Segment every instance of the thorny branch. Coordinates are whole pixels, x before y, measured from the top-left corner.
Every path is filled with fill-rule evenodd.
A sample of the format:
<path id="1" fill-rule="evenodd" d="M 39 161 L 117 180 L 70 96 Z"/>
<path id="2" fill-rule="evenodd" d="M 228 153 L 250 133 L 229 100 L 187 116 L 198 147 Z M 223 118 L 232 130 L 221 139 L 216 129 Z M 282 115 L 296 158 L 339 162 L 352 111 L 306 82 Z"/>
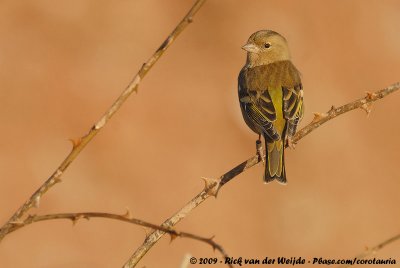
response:
<path id="1" fill-rule="evenodd" d="M 122 220 L 141 225 L 140 222 L 155 230 L 151 234 L 147 236 L 143 244 L 136 251 L 127 262 L 124 267 L 134 267 L 138 262 L 147 252 L 165 233 L 169 233 L 172 237 L 177 236 L 193 238 L 210 244 L 215 248 L 219 250 L 222 254 L 226 255 L 222 248 L 211 239 L 208 239 L 187 233 L 175 231 L 171 228 L 187 215 L 210 196 L 216 196 L 221 187 L 232 179 L 246 170 L 258 164 L 261 160 L 257 154 L 237 166 L 217 179 L 210 179 L 204 178 L 205 186 L 203 190 L 198 194 L 181 209 L 162 224 L 162 226 L 153 225 L 142 221 L 134 222 L 125 215 L 118 215 L 103 213 L 82 213 L 58 214 L 38 216 L 29 216 L 24 219 L 22 219 L 31 208 L 39 206 L 40 200 L 45 193 L 56 184 L 61 182 L 61 177 L 65 171 L 85 147 L 97 134 L 133 92 L 137 92 L 140 82 L 148 72 L 169 47 L 180 33 L 192 22 L 194 16 L 206 0 L 197 0 L 188 13 L 152 56 L 143 65 L 123 92 L 105 113 L 98 122 L 94 124 L 87 134 L 82 137 L 72 140 L 73 147 L 71 151 L 55 171 L 14 214 L 0 229 L 0 241 L 9 233 L 26 225 L 34 222 L 53 219 L 70 219 L 75 222 L 81 218 L 100 217 L 112 218 L 118 220 Z M 326 122 L 342 114 L 358 108 L 364 109 L 369 115 L 371 103 L 382 98 L 400 88 L 400 83 L 396 83 L 382 90 L 372 93 L 367 93 L 367 96 L 355 101 L 337 108 L 333 107 L 326 113 L 316 113 L 313 121 L 305 127 L 297 132 L 292 141 L 295 143 Z M 359 258 L 363 258 L 373 253 L 396 240 L 400 239 L 400 234 L 384 242 L 360 255 Z"/>
<path id="2" fill-rule="evenodd" d="M 216 197 L 219 189 L 232 179 L 246 170 L 258 164 L 261 160 L 257 154 L 240 164 L 221 176 L 217 179 L 213 179 L 203 178 L 205 182 L 205 188 L 199 193 L 182 208 L 163 223 L 162 226 L 167 228 L 171 228 L 184 218 L 194 209 L 209 197 L 212 196 Z M 295 143 L 322 125 L 338 116 L 350 111 L 360 108 L 367 112 L 369 115 L 372 103 L 396 91 L 400 88 L 400 81 L 384 89 L 372 93 L 368 92 L 365 97 L 344 105 L 337 108 L 333 106 L 331 108 L 327 113 L 315 113 L 314 119 L 306 126 L 298 131 L 292 139 L 292 143 Z M 125 264 L 124 268 L 135 267 L 140 260 L 165 233 L 157 229 L 151 233 L 145 240 L 141 246 L 137 249 Z"/>
<path id="3" fill-rule="evenodd" d="M 133 218 L 129 210 L 125 214 L 121 215 L 109 213 L 97 212 L 66 213 L 62 213 L 43 215 L 30 215 L 23 221 L 16 223 L 10 228 L 8 234 L 33 223 L 50 220 L 65 219 L 71 220 L 74 226 L 81 219 L 99 218 L 103 218 L 116 220 L 126 222 L 137 225 L 150 228 L 154 230 L 158 230 L 169 234 L 172 242 L 176 237 L 187 238 L 203 242 L 209 244 L 213 249 L 218 251 L 222 254 L 224 258 L 228 258 L 227 254 L 221 245 L 217 243 L 213 240 L 213 237 L 209 238 L 202 237 L 191 233 L 185 232 L 177 231 L 173 229 L 156 225 L 139 219 Z M 229 267 L 233 267 L 230 264 Z"/>
<path id="4" fill-rule="evenodd" d="M 65 171 L 90 141 L 95 137 L 111 118 L 120 108 L 127 99 L 133 92 L 137 92 L 140 82 L 183 30 L 193 21 L 193 17 L 206 0 L 197 0 L 188 13 L 184 18 L 156 51 L 143 65 L 126 88 L 111 106 L 100 119 L 98 122 L 93 125 L 87 134 L 82 137 L 75 139 L 71 139 L 73 146 L 72 150 L 54 172 L 32 195 L 14 214 L 0 229 L 0 242 L 14 225 L 15 222 L 20 222 L 27 212 L 33 207 L 38 207 L 41 199 L 44 194 L 57 183 L 61 182 L 61 177 Z"/>
<path id="5" fill-rule="evenodd" d="M 400 234 L 397 234 L 397 235 L 390 238 L 373 247 L 366 250 L 362 253 L 356 256 L 355 255 L 355 259 L 359 259 L 357 260 L 363 259 L 369 256 L 374 255 L 380 250 L 386 246 L 398 240 L 400 240 Z M 350 267 L 353 265 L 351 264 L 347 264 L 345 265 L 340 266 L 337 268 L 345 268 Z"/>

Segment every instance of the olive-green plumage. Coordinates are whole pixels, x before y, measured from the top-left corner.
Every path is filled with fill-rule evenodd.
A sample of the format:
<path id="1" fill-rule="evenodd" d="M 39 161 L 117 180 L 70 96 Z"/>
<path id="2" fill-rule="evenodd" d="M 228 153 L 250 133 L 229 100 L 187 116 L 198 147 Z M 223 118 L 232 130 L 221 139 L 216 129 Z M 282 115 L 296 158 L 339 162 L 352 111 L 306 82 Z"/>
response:
<path id="1" fill-rule="evenodd" d="M 288 46 L 284 37 L 274 31 L 266 30 L 262 30 L 251 35 L 247 43 L 243 48 L 248 52 L 246 65 L 242 69 L 238 77 L 239 87 L 239 101 L 244 119 L 248 126 L 256 133 L 264 137 L 266 146 L 266 158 L 264 178 L 264 182 L 269 182 L 275 179 L 282 183 L 286 183 L 286 175 L 284 163 L 284 149 L 287 141 L 295 134 L 297 125 L 303 115 L 303 92 L 299 72 L 290 60 L 290 56 Z"/>

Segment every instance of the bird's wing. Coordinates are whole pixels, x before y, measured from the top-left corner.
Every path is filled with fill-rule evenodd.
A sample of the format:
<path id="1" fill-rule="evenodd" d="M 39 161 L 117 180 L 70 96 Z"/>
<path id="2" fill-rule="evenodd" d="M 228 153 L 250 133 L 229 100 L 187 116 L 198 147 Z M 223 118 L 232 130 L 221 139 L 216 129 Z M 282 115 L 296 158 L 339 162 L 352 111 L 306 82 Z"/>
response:
<path id="1" fill-rule="evenodd" d="M 303 93 L 302 84 L 300 83 L 292 88 L 283 88 L 283 110 L 285 119 L 287 119 L 287 135 L 290 137 L 294 135 L 296 131 L 297 126 L 299 122 L 303 117 L 304 112 L 303 105 Z"/>
<path id="2" fill-rule="evenodd" d="M 252 123 L 262 129 L 263 133 L 273 140 L 279 140 L 280 136 L 273 125 L 273 123 L 276 119 L 276 114 L 274 106 L 271 97 L 266 89 L 262 92 L 258 90 L 248 88 L 245 79 L 244 75 L 239 75 L 239 98 L 242 109 L 246 114 Z"/>

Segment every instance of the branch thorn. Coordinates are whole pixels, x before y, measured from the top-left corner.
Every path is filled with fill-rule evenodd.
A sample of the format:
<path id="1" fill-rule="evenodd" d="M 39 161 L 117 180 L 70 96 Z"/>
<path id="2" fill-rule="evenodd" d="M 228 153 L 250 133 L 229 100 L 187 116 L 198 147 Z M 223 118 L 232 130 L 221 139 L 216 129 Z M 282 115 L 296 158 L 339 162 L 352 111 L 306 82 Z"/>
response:
<path id="1" fill-rule="evenodd" d="M 335 112 L 336 108 L 333 104 L 328 112 L 329 115 L 333 114 Z"/>
<path id="2" fill-rule="evenodd" d="M 211 236 L 208 240 L 209 240 L 211 245 L 212 245 L 213 251 L 217 250 L 216 249 L 216 245 L 214 241 L 215 235 Z"/>
<path id="3" fill-rule="evenodd" d="M 73 226 L 75 226 L 77 222 L 81 219 L 85 219 L 89 220 L 90 218 L 84 215 L 80 214 L 75 216 L 70 220 L 72 220 Z"/>
<path id="4" fill-rule="evenodd" d="M 366 91 L 366 96 L 367 94 L 366 99 L 368 100 L 372 100 L 378 95 L 376 93 L 372 92 Z"/>
<path id="5" fill-rule="evenodd" d="M 53 180 L 54 178 L 54 183 L 58 183 L 62 182 L 61 175 L 62 175 L 62 171 L 59 170 L 61 169 L 57 169 L 57 170 L 53 176 L 54 177 Z"/>
<path id="6" fill-rule="evenodd" d="M 371 111 L 371 109 L 372 103 L 370 102 L 368 103 L 364 103 L 363 106 L 362 104 L 360 108 L 364 110 L 367 114 L 367 118 L 368 117 Z"/>
<path id="7" fill-rule="evenodd" d="M 139 74 L 137 74 L 134 78 L 132 84 L 133 86 L 134 84 L 133 92 L 134 90 L 137 94 L 138 92 L 138 86 L 141 81 L 141 78 Z M 142 67 L 143 69 L 146 65 L 146 64 L 145 62 Z"/>
<path id="8" fill-rule="evenodd" d="M 133 216 L 131 212 L 128 207 L 126 207 L 126 211 L 125 214 L 122 214 L 123 217 L 130 220 L 133 219 Z"/>
<path id="9" fill-rule="evenodd" d="M 219 187 L 219 180 L 215 179 L 205 178 L 207 177 L 201 177 L 203 180 L 205 184 L 205 186 L 204 191 L 208 194 L 215 197 L 216 198 L 218 193 Z"/>
<path id="10" fill-rule="evenodd" d="M 82 138 L 80 137 L 78 138 L 71 138 L 70 137 L 69 142 L 70 140 L 73 146 L 73 149 L 80 145 L 82 140 Z"/>
<path id="11" fill-rule="evenodd" d="M 143 229 L 145 233 L 145 240 L 149 238 L 150 234 L 153 229 L 149 228 L 143 226 Z"/>
<path id="12" fill-rule="evenodd" d="M 328 116 L 326 113 L 320 113 L 316 112 L 318 113 L 313 113 L 314 115 L 314 117 L 311 123 L 317 123 Z"/>
<path id="13" fill-rule="evenodd" d="M 178 234 L 174 232 L 167 233 L 170 235 L 170 243 L 172 243 L 178 236 Z"/>

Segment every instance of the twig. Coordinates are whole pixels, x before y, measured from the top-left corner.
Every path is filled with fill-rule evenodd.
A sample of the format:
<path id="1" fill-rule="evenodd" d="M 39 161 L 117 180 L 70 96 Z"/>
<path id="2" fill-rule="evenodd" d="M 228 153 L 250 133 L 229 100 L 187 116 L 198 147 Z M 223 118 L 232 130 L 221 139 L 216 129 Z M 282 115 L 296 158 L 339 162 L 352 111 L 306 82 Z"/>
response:
<path id="1" fill-rule="evenodd" d="M 169 234 L 171 238 L 171 243 L 176 237 L 187 238 L 203 242 L 209 244 L 213 249 L 218 251 L 222 254 L 224 258 L 228 258 L 227 254 L 221 245 L 217 243 L 213 240 L 213 237 L 209 238 L 202 237 L 191 233 L 185 232 L 177 231 L 173 229 L 160 226 L 138 219 L 132 217 L 129 209 L 125 214 L 121 215 L 109 213 L 97 212 L 66 213 L 62 213 L 43 215 L 29 215 L 24 221 L 16 223 L 9 229 L 8 234 L 33 223 L 50 220 L 54 220 L 65 219 L 71 220 L 74 226 L 81 219 L 99 218 L 103 218 L 116 220 L 126 222 L 137 225 L 150 228 L 154 230 L 158 230 Z M 230 264 L 229 267 L 233 267 Z"/>
<path id="2" fill-rule="evenodd" d="M 180 210 L 165 221 L 162 225 L 167 228 L 171 228 L 181 220 L 187 216 L 190 212 L 204 201 L 211 196 L 216 196 L 221 187 L 238 175 L 250 168 L 261 162 L 257 154 L 232 169 L 217 179 L 205 179 L 205 188 L 191 200 Z M 328 121 L 340 115 L 355 109 L 360 108 L 369 113 L 371 104 L 376 101 L 396 91 L 400 88 L 400 83 L 398 82 L 384 89 L 371 93 L 367 93 L 366 97 L 359 99 L 355 101 L 336 108 L 334 106 L 325 114 L 317 113 L 311 123 L 306 126 L 297 132 L 291 141 L 295 143 Z M 141 246 L 137 249 L 126 263 L 124 267 L 134 267 L 140 260 L 150 249 L 164 234 L 161 230 L 155 230 L 145 240 Z"/>
<path id="3" fill-rule="evenodd" d="M 138 72 L 122 93 L 100 119 L 97 123 L 96 122 L 85 136 L 75 139 L 71 139 L 73 146 L 72 150 L 54 172 L 32 195 L 14 214 L 0 229 L 0 242 L 10 230 L 15 222 L 20 222 L 25 214 L 33 207 L 38 207 L 41 199 L 44 194 L 57 183 L 61 182 L 61 176 L 69 166 L 86 146 L 106 124 L 111 117 L 119 110 L 122 105 L 133 92 L 137 92 L 139 84 L 148 72 L 174 41 L 177 37 L 193 20 L 192 18 L 196 13 L 205 1 L 206 0 L 197 0 L 196 2 L 189 12 L 151 57 L 144 63 Z"/>
<path id="4" fill-rule="evenodd" d="M 400 240 L 400 234 L 396 234 L 398 235 L 392 237 L 377 245 L 371 248 L 356 256 L 354 259 L 359 259 L 357 260 L 363 259 L 371 255 L 374 255 L 380 250 L 386 246 L 398 240 Z M 353 264 L 344 264 L 346 265 L 338 266 L 338 268 L 345 268 L 353 266 Z"/>
<path id="5" fill-rule="evenodd" d="M 367 92 L 365 97 L 344 105 L 337 108 L 336 109 L 333 105 L 327 113 L 316 113 L 312 122 L 297 132 L 292 141 L 295 143 L 321 125 L 334 118 L 347 112 L 360 108 L 365 111 L 368 116 L 371 111 L 371 107 L 372 103 L 396 91 L 400 88 L 400 82 L 398 82 L 384 89 L 371 93 L 372 92 Z"/>

